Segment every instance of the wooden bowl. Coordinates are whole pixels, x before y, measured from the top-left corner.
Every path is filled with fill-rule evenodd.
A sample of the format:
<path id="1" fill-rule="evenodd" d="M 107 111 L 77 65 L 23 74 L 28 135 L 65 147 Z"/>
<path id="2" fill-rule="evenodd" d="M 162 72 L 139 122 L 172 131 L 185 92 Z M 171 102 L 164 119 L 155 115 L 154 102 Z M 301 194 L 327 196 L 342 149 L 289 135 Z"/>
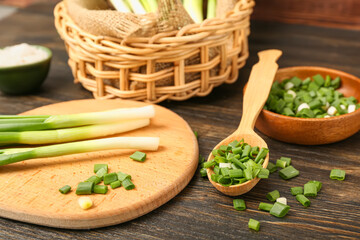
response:
<path id="1" fill-rule="evenodd" d="M 360 108 L 354 112 L 329 118 L 305 118 L 291 117 L 279 114 L 263 109 L 258 118 L 255 126 L 260 131 L 271 138 L 285 142 L 306 145 L 316 145 L 332 143 L 346 139 L 356 133 L 360 130 Z M 341 80 L 341 87 L 337 90 L 344 94 L 347 97 L 353 96 L 360 102 L 360 79 L 347 73 L 337 70 L 321 67 L 299 66 L 297 67 L 292 67 L 279 69 L 275 77 L 274 81 L 281 81 L 296 76 L 302 79 L 313 76 L 317 74 L 325 75 L 329 75 L 333 78 L 340 76 Z"/>

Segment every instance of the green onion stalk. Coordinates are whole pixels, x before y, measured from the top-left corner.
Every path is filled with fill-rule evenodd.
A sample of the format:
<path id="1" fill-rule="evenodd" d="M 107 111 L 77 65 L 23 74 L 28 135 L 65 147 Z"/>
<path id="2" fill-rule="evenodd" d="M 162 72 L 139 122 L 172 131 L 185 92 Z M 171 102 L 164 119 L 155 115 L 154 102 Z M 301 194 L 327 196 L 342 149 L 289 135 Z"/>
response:
<path id="1" fill-rule="evenodd" d="M 106 150 L 121 149 L 132 149 L 147 150 L 154 151 L 158 149 L 159 143 L 159 138 L 155 137 L 112 137 L 114 138 L 109 138 L 83 141 L 67 143 L 58 144 L 47 146 L 33 148 L 17 149 L 5 149 L 0 151 L 0 166 L 14 163 L 26 160 L 37 158 L 42 158 L 55 157 L 65 155 L 75 154 L 89 152 L 94 152 Z"/>
<path id="2" fill-rule="evenodd" d="M 214 18 L 216 17 L 216 8 L 217 0 L 208 0 L 207 7 L 207 19 Z"/>
<path id="3" fill-rule="evenodd" d="M 200 23 L 204 20 L 203 13 L 203 0 L 183 0 L 183 4 L 185 8 L 194 21 L 196 23 Z"/>
<path id="4" fill-rule="evenodd" d="M 27 120 L 30 122 L 20 122 L 6 122 L 3 124 L 0 123 L 0 132 L 31 131 L 53 129 L 65 128 L 108 123 L 126 120 L 135 119 L 152 118 L 155 114 L 154 106 L 150 105 L 150 106 L 141 107 L 137 108 L 123 108 L 107 111 L 75 114 L 63 115 L 54 115 L 46 118 L 42 121 L 33 120 L 35 121 Z"/>
<path id="5" fill-rule="evenodd" d="M 94 125 L 70 128 L 61 129 L 53 130 L 33 131 L 15 132 L 0 132 L 0 145 L 19 144 L 50 144 L 68 142 L 81 140 L 93 138 L 103 137 L 133 130 L 144 127 L 149 125 L 150 121 L 149 119 L 136 119 L 134 120 L 130 120 L 117 122 L 113 123 Z"/>

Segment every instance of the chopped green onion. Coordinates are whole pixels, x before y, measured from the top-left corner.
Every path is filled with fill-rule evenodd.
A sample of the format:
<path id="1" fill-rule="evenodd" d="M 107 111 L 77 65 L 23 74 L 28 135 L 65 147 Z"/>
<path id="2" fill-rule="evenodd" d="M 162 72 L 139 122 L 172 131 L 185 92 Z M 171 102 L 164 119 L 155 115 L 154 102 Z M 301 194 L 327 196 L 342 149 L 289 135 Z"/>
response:
<path id="1" fill-rule="evenodd" d="M 246 209 L 246 205 L 244 200 L 242 199 L 234 199 L 233 201 L 233 205 L 236 210 L 242 211 Z"/>
<path id="2" fill-rule="evenodd" d="M 317 195 L 317 185 L 315 183 L 311 183 L 309 182 L 304 185 L 304 195 L 307 197 L 316 197 Z"/>
<path id="3" fill-rule="evenodd" d="M 127 190 L 130 190 L 135 188 L 135 186 L 130 179 L 126 178 L 126 179 L 122 181 L 122 183 L 123 187 Z"/>
<path id="4" fill-rule="evenodd" d="M 95 185 L 93 188 L 93 192 L 97 194 L 106 194 L 108 190 L 108 187 L 105 185 Z"/>
<path id="5" fill-rule="evenodd" d="M 261 202 L 259 205 L 258 209 L 261 210 L 269 212 L 272 208 L 273 206 L 273 204 L 265 203 Z"/>
<path id="6" fill-rule="evenodd" d="M 229 177 L 221 175 L 219 175 L 217 179 L 218 183 L 219 183 L 224 186 L 229 186 L 233 184 L 233 179 Z"/>
<path id="7" fill-rule="evenodd" d="M 265 168 L 261 168 L 259 174 L 256 176 L 259 178 L 268 178 L 270 173 L 270 172 L 269 170 Z"/>
<path id="8" fill-rule="evenodd" d="M 216 165 L 216 161 L 214 160 L 210 160 L 212 161 L 208 161 L 204 163 L 204 168 L 209 168 L 215 165 Z"/>
<path id="9" fill-rule="evenodd" d="M 95 164 L 94 167 L 94 173 L 97 173 L 101 168 L 105 168 L 106 170 L 106 174 L 108 171 L 108 164 Z"/>
<path id="10" fill-rule="evenodd" d="M 292 187 L 291 190 L 291 194 L 294 196 L 301 194 L 303 194 L 303 187 Z"/>
<path id="11" fill-rule="evenodd" d="M 279 159 L 286 162 L 286 167 L 289 166 L 290 166 L 291 162 L 291 158 L 286 157 L 282 157 Z"/>
<path id="12" fill-rule="evenodd" d="M 317 188 L 317 192 L 319 192 L 320 191 L 322 187 L 322 183 L 319 181 L 312 180 L 307 183 L 314 183 L 315 184 Z"/>
<path id="13" fill-rule="evenodd" d="M 138 151 L 137 151 L 131 155 L 130 158 L 136 161 L 144 162 L 146 158 L 146 154 L 142 152 Z"/>
<path id="14" fill-rule="evenodd" d="M 274 190 L 274 191 L 267 193 L 266 197 L 269 201 L 273 202 L 277 201 L 275 200 L 280 197 L 280 194 L 278 190 Z"/>
<path id="15" fill-rule="evenodd" d="M 91 208 L 93 204 L 91 199 L 88 197 L 81 197 L 78 199 L 78 203 L 81 208 L 85 210 Z"/>
<path id="16" fill-rule="evenodd" d="M 253 173 L 251 168 L 247 168 L 243 171 L 244 173 L 244 175 L 247 180 L 252 180 L 253 178 Z"/>
<path id="17" fill-rule="evenodd" d="M 309 207 L 311 203 L 310 200 L 303 195 L 302 194 L 298 194 L 297 196 L 296 194 L 296 200 L 300 202 L 304 207 Z"/>
<path id="18" fill-rule="evenodd" d="M 250 145 L 246 145 L 243 150 L 241 157 L 241 158 L 248 157 L 250 154 L 251 150 L 251 146 Z"/>
<path id="19" fill-rule="evenodd" d="M 244 175 L 242 170 L 240 169 L 233 169 L 229 170 L 229 176 L 232 178 L 240 178 L 244 176 L 242 175 Z"/>
<path id="20" fill-rule="evenodd" d="M 84 195 L 91 194 L 93 190 L 94 184 L 94 182 L 80 182 L 77 187 L 76 192 L 77 195 Z"/>
<path id="21" fill-rule="evenodd" d="M 116 181 L 115 181 L 111 183 L 110 184 L 111 188 L 113 189 L 117 188 L 121 186 L 121 182 L 118 180 Z"/>
<path id="22" fill-rule="evenodd" d="M 207 169 L 206 168 L 202 168 L 201 167 L 200 172 L 201 177 L 206 177 L 207 175 Z"/>
<path id="23" fill-rule="evenodd" d="M 122 183 L 125 179 L 127 179 L 131 180 L 131 175 L 121 172 L 117 172 L 118 181 L 119 179 Z"/>
<path id="24" fill-rule="evenodd" d="M 292 166 L 289 166 L 279 171 L 279 176 L 286 180 L 293 178 L 299 175 L 299 171 L 297 170 Z"/>
<path id="25" fill-rule="evenodd" d="M 114 173 L 109 173 L 104 175 L 104 184 L 107 185 L 108 185 L 113 182 L 118 180 L 118 176 L 117 173 L 113 172 Z"/>
<path id="26" fill-rule="evenodd" d="M 287 162 L 280 159 L 279 158 L 276 162 L 276 166 L 281 168 L 285 168 L 287 164 Z"/>
<path id="27" fill-rule="evenodd" d="M 261 148 L 260 152 L 259 152 L 254 161 L 257 163 L 262 159 L 266 157 L 269 151 L 269 149 L 265 148 Z"/>
<path id="28" fill-rule="evenodd" d="M 252 229 L 256 231 L 259 231 L 260 227 L 260 222 L 256 220 L 252 219 L 249 219 L 248 225 L 249 229 Z"/>
<path id="29" fill-rule="evenodd" d="M 332 169 L 330 173 L 330 179 L 333 179 L 343 181 L 345 178 L 345 172 L 344 170 L 336 169 Z"/>
<path id="30" fill-rule="evenodd" d="M 105 168 L 101 168 L 96 172 L 96 176 L 100 178 L 101 179 L 103 179 L 105 174 L 107 174 L 107 169 Z"/>
<path id="31" fill-rule="evenodd" d="M 212 174 L 211 176 L 211 180 L 215 182 L 218 182 L 218 179 L 220 175 L 218 174 Z"/>
<path id="32" fill-rule="evenodd" d="M 269 162 L 267 168 L 270 172 L 271 173 L 275 172 L 276 170 L 277 172 L 277 166 L 271 162 Z"/>
<path id="33" fill-rule="evenodd" d="M 275 202 L 273 206 L 270 211 L 270 214 L 276 217 L 278 217 L 280 218 L 285 216 L 288 212 L 290 208 L 290 206 L 283 204 L 279 202 Z"/>
<path id="34" fill-rule="evenodd" d="M 95 185 L 101 182 L 103 180 L 101 178 L 95 175 L 93 176 L 92 176 L 86 180 L 84 181 L 87 182 L 93 182 Z"/>
<path id="35" fill-rule="evenodd" d="M 66 185 L 64 186 L 59 189 L 60 193 L 65 194 L 67 194 L 71 189 L 72 188 L 68 185 Z"/>

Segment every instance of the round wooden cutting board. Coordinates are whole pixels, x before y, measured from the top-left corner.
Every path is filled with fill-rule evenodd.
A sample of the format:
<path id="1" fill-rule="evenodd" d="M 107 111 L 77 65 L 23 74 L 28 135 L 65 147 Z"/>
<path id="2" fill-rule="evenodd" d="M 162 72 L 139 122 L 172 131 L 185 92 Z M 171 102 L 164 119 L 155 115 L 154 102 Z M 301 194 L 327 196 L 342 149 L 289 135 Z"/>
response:
<path id="1" fill-rule="evenodd" d="M 79 229 L 88 229 L 118 224 L 141 216 L 155 209 L 168 201 L 181 191 L 190 181 L 197 167 L 198 159 L 198 146 L 196 138 L 188 124 L 180 116 L 165 108 L 155 105 L 156 114 L 148 127 L 117 135 L 118 136 L 131 136 L 160 137 L 160 146 L 157 152 L 146 151 L 147 157 L 145 163 L 134 161 L 128 157 L 136 150 L 117 150 L 71 155 L 53 158 L 35 159 L 0 167 L 0 216 L 21 221 L 42 225 L 60 228 Z M 92 208 L 87 210 L 82 210 L 77 203 L 79 197 L 75 193 L 77 184 L 93 175 L 93 166 L 97 163 L 105 163 L 109 165 L 109 172 L 121 171 L 130 174 L 136 187 L 134 190 L 126 191 L 123 187 L 115 189 L 110 188 L 106 195 L 97 194 L 89 195 L 94 204 Z M 140 107 L 148 104 L 140 102 L 119 100 L 81 100 L 59 103 L 38 108 L 23 114 L 64 114 L 100 111 L 124 107 Z M 72 191 L 65 195 L 59 193 L 58 189 L 67 184 L 72 187 Z"/>

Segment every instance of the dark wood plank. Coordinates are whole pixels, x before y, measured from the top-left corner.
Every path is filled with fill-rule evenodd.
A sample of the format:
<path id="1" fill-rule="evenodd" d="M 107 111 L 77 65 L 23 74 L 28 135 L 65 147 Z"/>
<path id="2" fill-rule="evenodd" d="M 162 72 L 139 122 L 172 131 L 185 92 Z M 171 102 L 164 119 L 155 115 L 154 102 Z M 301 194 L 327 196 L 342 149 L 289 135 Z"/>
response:
<path id="1" fill-rule="evenodd" d="M 84 231 L 54 229 L 0 218 L 0 239 L 105 239 L 109 238 L 122 239 L 286 239 L 290 237 L 305 239 L 360 239 L 360 214 L 359 195 L 360 169 L 359 165 L 360 145 L 360 132 L 344 141 L 329 145 L 308 147 L 282 143 L 261 135 L 267 141 L 271 151 L 271 162 L 283 155 L 292 157 L 294 166 L 301 171 L 300 176 L 290 181 L 283 181 L 276 172 L 267 180 L 263 180 L 250 192 L 240 197 L 246 201 L 248 209 L 241 213 L 232 208 L 232 197 L 225 196 L 216 191 L 209 182 L 197 173 L 188 186 L 180 194 L 163 206 L 144 216 L 126 223 L 106 228 Z M 206 157 L 216 143 L 232 132 L 237 126 L 241 117 L 242 89 L 249 75 L 251 67 L 257 60 L 256 52 L 268 48 L 280 48 L 285 52 L 279 63 L 281 67 L 300 65 L 314 65 L 332 67 L 360 76 L 358 65 L 360 61 L 360 31 L 354 31 L 255 21 L 251 25 L 252 33 L 249 40 L 251 52 L 247 65 L 240 72 L 239 80 L 234 84 L 221 86 L 215 89 L 211 95 L 203 98 L 195 98 L 182 102 L 165 102 L 160 105 L 167 107 L 181 115 L 199 134 L 200 153 Z M 66 63 L 67 57 L 63 45 L 53 26 L 52 4 L 42 4 L 27 8 L 0 22 L 0 31 L 8 33 L 0 35 L 0 45 L 4 46 L 24 42 L 43 44 L 54 50 L 54 59 L 49 77 L 40 91 L 35 94 L 26 96 L 8 96 L 0 94 L 0 113 L 14 114 L 47 104 L 74 99 L 92 98 L 91 94 L 78 85 L 73 85 L 71 73 Z M 278 219 L 256 209 L 260 201 L 265 201 L 266 193 L 277 188 L 282 195 L 288 198 L 291 209 L 287 217 Z M 305 184 L 309 180 L 319 180 L 323 182 L 323 188 L 317 198 L 312 200 L 312 206 L 305 210 L 290 194 L 289 187 Z M 329 180 L 329 171 L 333 168 L 341 168 L 347 171 L 346 181 L 341 182 Z M 247 224 L 250 217 L 261 221 L 261 231 L 256 233 L 247 229 Z"/>
<path id="2" fill-rule="evenodd" d="M 354 29 L 360 29 L 360 0 L 319 0 L 315 1 L 311 0 L 274 0 L 270 1 L 266 0 L 257 0 L 255 9 L 253 19 L 264 20 L 269 20 L 290 23 L 306 24 L 311 25 L 326 26 L 343 28 Z"/>

